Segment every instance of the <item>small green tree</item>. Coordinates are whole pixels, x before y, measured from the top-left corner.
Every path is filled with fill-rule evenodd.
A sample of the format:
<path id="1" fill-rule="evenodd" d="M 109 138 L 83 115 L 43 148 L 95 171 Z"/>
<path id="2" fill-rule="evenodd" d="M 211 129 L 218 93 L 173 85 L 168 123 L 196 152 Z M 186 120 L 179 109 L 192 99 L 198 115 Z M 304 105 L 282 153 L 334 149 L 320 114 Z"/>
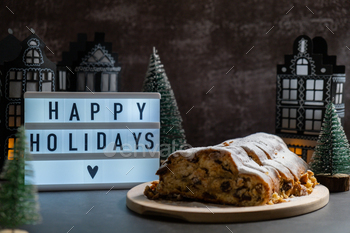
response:
<path id="1" fill-rule="evenodd" d="M 329 103 L 326 108 L 322 126 L 321 130 L 314 153 L 311 160 L 310 166 L 312 170 L 315 174 L 326 174 L 331 175 L 339 173 L 350 174 L 350 149 L 348 141 L 333 103 Z"/>
<path id="2" fill-rule="evenodd" d="M 40 221 L 41 217 L 39 211 L 39 207 L 36 188 L 34 185 L 30 184 L 30 180 L 25 180 L 25 174 L 29 179 L 33 174 L 30 164 L 25 161 L 30 160 L 30 154 L 28 151 L 26 143 L 25 131 L 23 127 L 20 127 L 16 136 L 16 141 L 14 146 L 13 159 L 6 161 L 3 171 L 0 177 L 6 181 L 0 187 L 0 227 L 13 229 L 21 225 L 28 224 L 34 224 Z"/>
<path id="3" fill-rule="evenodd" d="M 182 127 L 182 120 L 177 104 L 174 94 L 169 81 L 159 57 L 154 47 L 153 52 L 150 57 L 149 65 L 143 85 L 142 92 L 158 92 L 161 94 L 160 107 L 160 126 L 161 124 L 160 133 L 160 147 L 161 157 L 166 158 L 173 152 L 179 149 L 183 149 L 184 145 L 186 144 L 186 140 L 185 133 Z"/>

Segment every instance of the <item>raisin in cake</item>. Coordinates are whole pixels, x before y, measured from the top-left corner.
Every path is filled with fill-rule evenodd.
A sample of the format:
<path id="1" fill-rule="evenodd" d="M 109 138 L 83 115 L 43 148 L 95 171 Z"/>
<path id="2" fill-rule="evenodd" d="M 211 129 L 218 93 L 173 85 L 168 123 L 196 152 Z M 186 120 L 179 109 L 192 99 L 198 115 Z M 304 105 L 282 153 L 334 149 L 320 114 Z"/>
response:
<path id="1" fill-rule="evenodd" d="M 149 199 L 156 199 L 160 198 L 171 199 L 175 198 L 196 200 L 201 201 L 224 204 L 230 204 L 238 206 L 251 206 L 278 203 L 291 196 L 300 196 L 310 194 L 317 183 L 312 172 L 308 170 L 308 165 L 300 158 L 288 149 L 282 139 L 274 135 L 263 133 L 257 133 L 244 138 L 235 139 L 226 141 L 218 145 L 210 147 L 203 147 L 177 151 L 170 155 L 156 173 L 159 177 L 159 182 L 153 182 L 151 186 L 147 186 L 144 193 Z"/>

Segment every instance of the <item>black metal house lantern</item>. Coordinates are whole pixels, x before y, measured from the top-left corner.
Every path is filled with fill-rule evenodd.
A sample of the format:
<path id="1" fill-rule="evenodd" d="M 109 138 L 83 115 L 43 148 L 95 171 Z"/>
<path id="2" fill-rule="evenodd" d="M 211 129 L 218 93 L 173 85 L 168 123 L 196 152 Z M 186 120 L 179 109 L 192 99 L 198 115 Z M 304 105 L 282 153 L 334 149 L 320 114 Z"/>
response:
<path id="1" fill-rule="evenodd" d="M 282 137 L 292 151 L 302 157 L 305 161 L 309 161 L 312 155 L 321 127 L 327 103 L 333 100 L 338 114 L 343 123 L 345 108 L 343 97 L 344 85 L 346 79 L 345 70 L 345 66 L 340 66 L 336 65 L 336 56 L 329 56 L 327 53 L 327 42 L 321 37 L 315 37 L 312 41 L 308 36 L 302 35 L 297 38 L 294 42 L 292 55 L 285 55 L 285 63 L 281 65 L 277 65 L 276 108 L 276 134 Z"/>

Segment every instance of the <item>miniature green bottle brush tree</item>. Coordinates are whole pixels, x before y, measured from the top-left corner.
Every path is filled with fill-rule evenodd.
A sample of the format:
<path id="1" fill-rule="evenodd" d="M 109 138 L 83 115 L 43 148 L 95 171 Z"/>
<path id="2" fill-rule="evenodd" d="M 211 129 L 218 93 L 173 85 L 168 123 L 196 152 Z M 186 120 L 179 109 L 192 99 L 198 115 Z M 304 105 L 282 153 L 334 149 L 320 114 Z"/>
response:
<path id="1" fill-rule="evenodd" d="M 182 127 L 182 120 L 173 91 L 163 66 L 161 63 L 160 58 L 155 48 L 153 48 L 153 52 L 150 57 L 149 65 L 143 85 L 142 92 L 158 92 L 161 94 L 160 107 L 160 147 L 161 159 L 165 159 L 173 152 L 180 149 L 185 149 L 186 139 L 184 130 Z"/>
<path id="2" fill-rule="evenodd" d="M 27 149 L 25 133 L 24 127 L 20 127 L 16 136 L 17 139 L 14 146 L 13 154 L 13 158 L 6 161 L 3 171 L 0 177 L 3 181 L 0 187 L 0 228 L 10 228 L 14 233 L 14 229 L 25 224 L 34 224 L 41 221 L 41 216 L 39 212 L 38 196 L 37 195 L 36 187 L 30 183 L 30 180 L 25 180 L 25 174 L 29 177 L 34 174 L 29 163 L 26 161 L 30 160 L 30 154 Z"/>
<path id="3" fill-rule="evenodd" d="M 340 122 L 340 120 L 333 103 L 329 103 L 326 109 L 321 130 L 313 156 L 310 163 L 310 168 L 315 174 L 318 181 L 322 184 L 328 187 L 331 192 L 344 191 L 348 191 L 349 189 L 350 158 L 350 149 L 348 141 Z"/>

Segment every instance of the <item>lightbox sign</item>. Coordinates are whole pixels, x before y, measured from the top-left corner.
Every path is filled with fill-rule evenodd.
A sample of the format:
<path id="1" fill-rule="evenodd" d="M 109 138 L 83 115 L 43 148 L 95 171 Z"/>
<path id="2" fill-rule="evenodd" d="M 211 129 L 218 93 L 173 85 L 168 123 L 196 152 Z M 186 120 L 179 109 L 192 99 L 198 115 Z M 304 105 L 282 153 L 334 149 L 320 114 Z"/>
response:
<path id="1" fill-rule="evenodd" d="M 128 188 L 140 183 L 157 179 L 155 172 L 159 167 L 160 94 L 156 93 L 97 93 L 85 92 L 81 93 L 73 92 L 25 92 L 24 97 L 24 117 L 27 139 L 32 157 L 32 164 L 35 174 L 33 182 L 38 186 L 39 190 L 79 189 L 109 188 Z"/>

